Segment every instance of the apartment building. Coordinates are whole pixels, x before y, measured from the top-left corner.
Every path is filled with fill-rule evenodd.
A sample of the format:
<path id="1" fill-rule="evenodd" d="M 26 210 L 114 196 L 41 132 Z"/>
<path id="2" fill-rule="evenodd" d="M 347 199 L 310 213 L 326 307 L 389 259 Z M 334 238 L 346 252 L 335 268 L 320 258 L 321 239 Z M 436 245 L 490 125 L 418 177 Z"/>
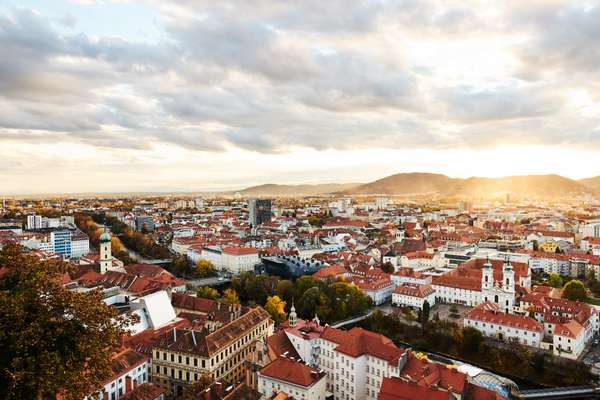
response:
<path id="1" fill-rule="evenodd" d="M 181 396 L 187 387 L 197 380 L 204 374 L 211 376 L 215 380 L 228 383 L 240 382 L 245 376 L 244 362 L 249 354 L 254 351 L 255 341 L 262 340 L 273 333 L 273 322 L 267 312 L 259 306 L 251 309 L 235 320 L 214 331 L 175 328 L 163 333 L 154 344 L 152 351 L 152 378 L 154 383 L 164 388 L 168 395 Z"/>

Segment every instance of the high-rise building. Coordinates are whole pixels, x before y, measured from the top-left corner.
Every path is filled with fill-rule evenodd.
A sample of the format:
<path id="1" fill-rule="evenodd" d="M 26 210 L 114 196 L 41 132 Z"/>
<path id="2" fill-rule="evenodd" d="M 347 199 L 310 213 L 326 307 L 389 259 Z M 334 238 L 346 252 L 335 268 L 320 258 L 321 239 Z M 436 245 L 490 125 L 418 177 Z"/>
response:
<path id="1" fill-rule="evenodd" d="M 51 232 L 51 241 L 54 252 L 61 255 L 66 258 L 71 258 L 72 254 L 72 235 L 71 231 L 67 230 L 60 230 Z"/>
<path id="2" fill-rule="evenodd" d="M 154 221 L 152 216 L 137 216 L 135 219 L 135 227 L 136 231 L 143 232 L 153 232 L 155 228 L 155 226 Z"/>
<path id="3" fill-rule="evenodd" d="M 27 216 L 27 230 L 31 230 L 42 229 L 42 222 L 43 224 L 42 216 L 33 214 Z"/>
<path id="4" fill-rule="evenodd" d="M 255 227 L 271 220 L 271 200 L 265 199 L 250 199 L 248 204 L 249 216 L 250 223 Z"/>

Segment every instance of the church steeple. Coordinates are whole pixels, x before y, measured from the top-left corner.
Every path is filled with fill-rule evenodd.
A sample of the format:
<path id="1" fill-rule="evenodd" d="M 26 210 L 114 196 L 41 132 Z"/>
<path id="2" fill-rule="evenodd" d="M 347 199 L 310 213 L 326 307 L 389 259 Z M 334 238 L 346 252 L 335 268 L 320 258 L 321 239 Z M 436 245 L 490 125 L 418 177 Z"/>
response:
<path id="1" fill-rule="evenodd" d="M 99 239 L 100 255 L 100 273 L 103 274 L 112 268 L 111 240 L 111 236 L 105 225 L 104 232 L 100 235 Z"/>
<path id="2" fill-rule="evenodd" d="M 291 327 L 295 327 L 297 323 L 297 316 L 295 307 L 293 302 L 292 300 L 292 305 L 290 311 L 288 320 L 290 328 Z"/>
<path id="3" fill-rule="evenodd" d="M 513 268 L 510 262 L 510 257 L 507 255 L 505 258 L 505 262 L 503 268 L 503 282 L 504 290 L 510 292 L 515 292 L 515 283 L 514 278 L 515 276 Z"/>
<path id="4" fill-rule="evenodd" d="M 492 289 L 494 283 L 493 272 L 493 268 L 488 256 L 486 259 L 486 261 L 483 266 L 482 275 L 482 290 L 488 290 Z"/>

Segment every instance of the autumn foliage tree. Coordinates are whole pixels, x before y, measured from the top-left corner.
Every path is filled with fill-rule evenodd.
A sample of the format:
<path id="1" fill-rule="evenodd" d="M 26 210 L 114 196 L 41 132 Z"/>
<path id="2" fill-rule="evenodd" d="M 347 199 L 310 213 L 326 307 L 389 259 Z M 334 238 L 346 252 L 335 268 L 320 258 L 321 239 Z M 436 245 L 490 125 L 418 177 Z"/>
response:
<path id="1" fill-rule="evenodd" d="M 216 275 L 216 269 L 214 265 L 211 261 L 204 259 L 200 259 L 197 264 L 195 269 L 194 270 L 194 276 L 200 278 L 204 278 Z"/>
<path id="2" fill-rule="evenodd" d="M 268 297 L 265 305 L 265 309 L 272 317 L 274 321 L 278 324 L 282 322 L 286 318 L 286 314 L 285 310 L 286 302 L 282 300 L 276 295 Z"/>
<path id="3" fill-rule="evenodd" d="M 80 399 L 102 387 L 104 380 L 111 376 L 111 353 L 118 348 L 119 338 L 126 327 L 136 321 L 126 314 L 120 315 L 115 308 L 105 305 L 101 294 L 98 290 L 85 293 L 66 290 L 61 284 L 61 277 L 70 271 L 70 265 L 59 261 L 41 261 L 36 257 L 23 252 L 19 246 L 7 245 L 0 253 L 0 312 L 0 399 L 16 399 L 54 397 L 60 393 L 64 399 Z"/>

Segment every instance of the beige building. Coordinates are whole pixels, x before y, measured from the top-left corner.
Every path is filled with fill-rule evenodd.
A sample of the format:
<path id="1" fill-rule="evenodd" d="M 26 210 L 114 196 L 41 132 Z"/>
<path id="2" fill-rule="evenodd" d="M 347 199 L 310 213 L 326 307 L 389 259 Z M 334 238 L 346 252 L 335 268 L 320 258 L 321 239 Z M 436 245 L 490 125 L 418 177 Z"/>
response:
<path id="1" fill-rule="evenodd" d="M 217 381 L 228 383 L 235 383 L 245 379 L 245 360 L 253 351 L 257 341 L 261 341 L 273 333 L 273 322 L 268 313 L 259 306 L 250 310 L 231 322 L 212 332 L 207 330 L 173 329 L 166 332 L 157 340 L 152 351 L 152 381 L 165 389 L 167 395 L 180 396 L 187 387 L 204 375 L 208 375 Z"/>

